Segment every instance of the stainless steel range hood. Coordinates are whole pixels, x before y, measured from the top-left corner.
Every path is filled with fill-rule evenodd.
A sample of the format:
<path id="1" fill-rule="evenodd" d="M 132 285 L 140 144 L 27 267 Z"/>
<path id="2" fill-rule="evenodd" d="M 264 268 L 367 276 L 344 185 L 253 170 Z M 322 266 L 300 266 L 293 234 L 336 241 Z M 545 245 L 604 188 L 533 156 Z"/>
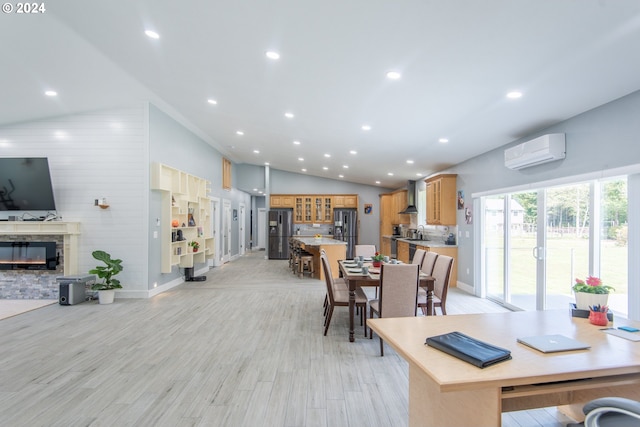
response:
<path id="1" fill-rule="evenodd" d="M 409 180 L 407 184 L 407 207 L 402 211 L 398 213 L 403 214 L 417 214 L 418 212 L 417 208 L 415 204 L 416 194 L 416 181 Z"/>

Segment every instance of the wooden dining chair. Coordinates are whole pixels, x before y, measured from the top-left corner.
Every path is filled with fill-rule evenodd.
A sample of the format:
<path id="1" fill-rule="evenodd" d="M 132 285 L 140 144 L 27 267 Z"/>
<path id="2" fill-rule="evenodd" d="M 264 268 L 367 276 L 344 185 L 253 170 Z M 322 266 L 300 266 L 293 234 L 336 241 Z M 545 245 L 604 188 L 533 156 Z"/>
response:
<path id="1" fill-rule="evenodd" d="M 375 255 L 376 251 L 376 246 L 374 245 L 355 245 L 354 248 L 354 254 L 356 257 L 361 256 L 368 257 L 372 257 Z"/>
<path id="2" fill-rule="evenodd" d="M 433 307 L 434 307 L 433 314 L 437 314 L 436 309 L 439 306 L 443 315 L 446 315 L 446 301 L 451 274 L 453 267 L 454 259 L 451 257 L 442 255 L 438 255 L 434 265 L 432 274 L 431 275 L 435 280 L 434 286 Z M 427 296 L 426 291 L 424 293 L 420 292 L 418 296 L 418 306 L 422 309 L 422 313 L 426 315 L 427 303 Z"/>
<path id="3" fill-rule="evenodd" d="M 345 307 L 349 307 L 349 291 L 335 285 L 335 281 L 331 272 L 331 266 L 326 254 L 323 250 L 320 256 L 322 268 L 324 272 L 327 290 L 327 294 L 325 311 L 324 334 L 326 337 L 331 320 L 334 308 L 338 306 Z M 361 324 L 364 328 L 364 336 L 366 336 L 366 325 L 364 322 L 364 315 L 366 312 L 366 307 L 368 300 L 366 295 L 361 288 L 356 288 L 356 306 L 360 312 L 360 320 Z"/>
<path id="4" fill-rule="evenodd" d="M 426 252 L 428 252 L 423 249 L 416 249 L 414 253 L 413 259 L 411 261 L 412 264 L 416 264 L 420 266 L 420 268 L 421 268 Z"/>
<path id="5" fill-rule="evenodd" d="M 421 267 L 421 272 L 430 276 L 432 275 L 435 262 L 438 256 L 438 253 L 431 251 L 426 251 Z M 425 302 L 424 306 L 420 306 L 424 314 L 426 315 L 426 300 L 427 292 L 426 287 L 420 286 L 418 290 L 419 303 L 423 298 Z"/>
<path id="6" fill-rule="evenodd" d="M 419 280 L 419 264 L 383 264 L 381 268 L 380 281 L 380 299 L 370 301 L 370 319 L 375 315 L 380 318 L 387 317 L 411 317 L 416 316 L 417 306 L 417 296 Z M 380 337 L 380 353 L 383 357 L 383 341 Z M 370 328 L 369 333 L 369 338 L 372 339 L 372 331 Z"/>

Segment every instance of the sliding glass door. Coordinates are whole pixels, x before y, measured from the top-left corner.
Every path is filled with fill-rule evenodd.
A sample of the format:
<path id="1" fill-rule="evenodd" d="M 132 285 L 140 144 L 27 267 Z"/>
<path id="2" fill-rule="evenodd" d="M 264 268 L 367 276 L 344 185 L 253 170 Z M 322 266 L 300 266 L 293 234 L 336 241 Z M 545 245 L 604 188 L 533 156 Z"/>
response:
<path id="1" fill-rule="evenodd" d="M 590 274 L 601 277 L 607 284 L 616 288 L 616 292 L 610 296 L 610 304 L 616 312 L 627 314 L 627 209 L 626 178 L 617 178 L 545 188 L 533 191 L 487 196 L 482 199 L 483 214 L 482 259 L 483 284 L 487 297 L 512 308 L 525 310 L 566 309 L 574 300 L 571 288 L 576 278 L 584 279 Z"/>

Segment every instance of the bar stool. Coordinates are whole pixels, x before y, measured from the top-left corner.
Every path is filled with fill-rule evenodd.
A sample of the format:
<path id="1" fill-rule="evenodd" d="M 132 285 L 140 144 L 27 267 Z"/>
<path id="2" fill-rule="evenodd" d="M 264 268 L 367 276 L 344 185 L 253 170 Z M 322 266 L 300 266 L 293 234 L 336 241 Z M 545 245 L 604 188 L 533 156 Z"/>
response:
<path id="1" fill-rule="evenodd" d="M 299 267 L 299 277 L 303 277 L 305 273 L 309 273 L 310 276 L 313 277 L 314 271 L 313 255 L 307 252 L 303 251 L 300 256 Z"/>

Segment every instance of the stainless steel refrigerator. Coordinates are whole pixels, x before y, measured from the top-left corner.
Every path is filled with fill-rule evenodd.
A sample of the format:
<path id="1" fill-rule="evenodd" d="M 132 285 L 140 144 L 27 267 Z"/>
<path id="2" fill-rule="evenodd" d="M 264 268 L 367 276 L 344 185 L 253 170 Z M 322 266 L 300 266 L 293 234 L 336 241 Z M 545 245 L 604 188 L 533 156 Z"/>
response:
<path id="1" fill-rule="evenodd" d="M 269 259 L 288 259 L 289 255 L 289 239 L 293 234 L 293 209 L 278 209 L 269 211 L 268 222 L 269 232 L 268 255 Z"/>
<path id="2" fill-rule="evenodd" d="M 334 209 L 334 239 L 341 240 L 347 242 L 346 255 L 347 259 L 353 259 L 354 256 L 355 246 L 358 240 L 357 219 L 357 209 Z"/>

